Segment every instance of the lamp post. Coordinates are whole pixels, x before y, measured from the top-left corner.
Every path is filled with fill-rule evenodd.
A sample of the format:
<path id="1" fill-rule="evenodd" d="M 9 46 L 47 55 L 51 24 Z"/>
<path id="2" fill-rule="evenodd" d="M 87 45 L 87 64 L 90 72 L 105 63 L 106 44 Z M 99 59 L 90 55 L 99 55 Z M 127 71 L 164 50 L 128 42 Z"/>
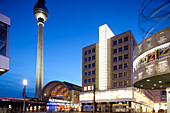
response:
<path id="1" fill-rule="evenodd" d="M 23 109 L 23 113 L 25 113 L 25 93 L 26 89 L 27 81 L 26 79 L 23 80 L 24 90 L 23 94 L 24 96 L 24 100 Z"/>

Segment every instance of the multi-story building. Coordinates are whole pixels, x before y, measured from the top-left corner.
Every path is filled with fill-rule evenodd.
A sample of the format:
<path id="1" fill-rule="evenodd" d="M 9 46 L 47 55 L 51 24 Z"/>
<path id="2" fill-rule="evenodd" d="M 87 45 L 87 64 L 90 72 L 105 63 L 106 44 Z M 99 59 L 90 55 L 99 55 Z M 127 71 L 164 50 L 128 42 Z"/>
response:
<path id="1" fill-rule="evenodd" d="M 9 32 L 10 22 L 10 18 L 0 13 L 0 76 L 9 70 L 9 57 L 8 53 L 10 52 L 8 52 L 9 48 L 8 45 L 9 47 Z"/>
<path id="2" fill-rule="evenodd" d="M 127 31 L 115 36 L 106 24 L 99 27 L 99 42 L 83 48 L 82 57 L 83 55 L 82 64 L 82 88 L 83 92 L 80 95 L 80 103 L 82 103 L 82 111 L 91 111 L 93 108 L 94 94 L 93 92 L 95 84 L 95 91 L 96 111 L 124 112 L 134 111 L 141 112 L 139 111 L 148 112 L 152 111 L 153 102 L 152 100 L 152 92 L 150 91 L 137 89 L 133 87 L 133 50 L 138 45 L 131 31 Z"/>

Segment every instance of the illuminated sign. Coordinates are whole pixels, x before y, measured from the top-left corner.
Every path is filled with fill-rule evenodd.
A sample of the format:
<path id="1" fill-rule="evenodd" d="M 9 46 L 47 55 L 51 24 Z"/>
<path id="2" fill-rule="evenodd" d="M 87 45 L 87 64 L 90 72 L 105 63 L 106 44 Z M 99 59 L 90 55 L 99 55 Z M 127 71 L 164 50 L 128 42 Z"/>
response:
<path id="1" fill-rule="evenodd" d="M 70 101 L 63 100 L 55 99 L 49 99 L 49 102 L 53 102 L 62 103 L 70 103 Z"/>

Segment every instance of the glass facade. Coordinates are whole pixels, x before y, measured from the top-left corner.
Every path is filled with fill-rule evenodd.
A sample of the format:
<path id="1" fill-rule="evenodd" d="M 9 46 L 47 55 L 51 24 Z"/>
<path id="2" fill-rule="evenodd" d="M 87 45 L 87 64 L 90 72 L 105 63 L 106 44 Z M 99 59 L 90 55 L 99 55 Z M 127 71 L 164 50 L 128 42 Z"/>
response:
<path id="1" fill-rule="evenodd" d="M 0 23 L 0 55 L 7 56 L 7 25 L 2 23 Z"/>

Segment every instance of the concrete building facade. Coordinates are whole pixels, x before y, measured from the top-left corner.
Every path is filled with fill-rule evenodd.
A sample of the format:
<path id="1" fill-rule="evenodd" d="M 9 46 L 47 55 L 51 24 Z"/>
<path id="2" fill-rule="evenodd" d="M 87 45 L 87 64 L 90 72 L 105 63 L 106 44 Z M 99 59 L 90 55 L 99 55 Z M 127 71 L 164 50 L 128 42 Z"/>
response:
<path id="1" fill-rule="evenodd" d="M 0 76 L 6 72 L 9 71 L 9 32 L 10 22 L 10 18 L 0 13 Z"/>

